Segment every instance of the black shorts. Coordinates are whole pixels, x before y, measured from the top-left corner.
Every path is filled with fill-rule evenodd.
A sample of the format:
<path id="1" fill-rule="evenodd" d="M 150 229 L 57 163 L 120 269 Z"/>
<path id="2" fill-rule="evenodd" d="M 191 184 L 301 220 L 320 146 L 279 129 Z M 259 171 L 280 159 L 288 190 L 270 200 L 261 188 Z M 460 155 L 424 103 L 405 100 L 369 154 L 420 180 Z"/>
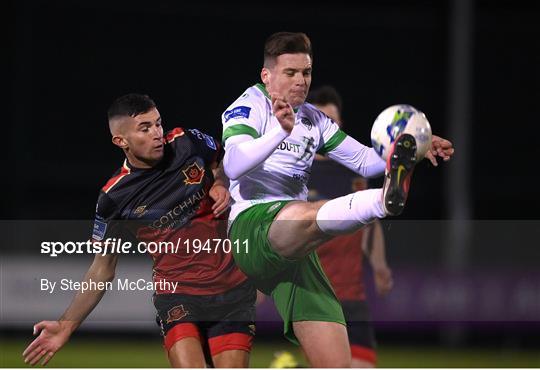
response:
<path id="1" fill-rule="evenodd" d="M 346 319 L 348 336 L 351 347 L 352 357 L 368 361 L 374 364 L 376 363 L 376 354 L 375 350 L 376 346 L 375 337 L 368 306 L 365 301 L 341 301 L 343 312 Z"/>
<path id="2" fill-rule="evenodd" d="M 250 351 L 255 331 L 255 309 L 256 291 L 249 281 L 244 283 L 222 294 L 211 295 L 161 294 L 154 295 L 153 301 L 157 311 L 156 321 L 161 328 L 165 346 L 168 351 L 177 341 L 189 337 L 195 337 L 202 343 L 203 349 L 207 349 L 212 356 L 224 351 L 236 349 Z"/>

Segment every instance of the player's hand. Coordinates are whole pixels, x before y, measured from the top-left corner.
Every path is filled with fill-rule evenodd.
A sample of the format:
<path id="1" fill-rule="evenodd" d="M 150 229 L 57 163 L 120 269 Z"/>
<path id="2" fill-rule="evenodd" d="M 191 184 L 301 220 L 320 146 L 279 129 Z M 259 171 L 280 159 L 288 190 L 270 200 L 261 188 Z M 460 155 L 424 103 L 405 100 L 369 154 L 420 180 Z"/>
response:
<path id="1" fill-rule="evenodd" d="M 46 365 L 54 355 L 68 340 L 72 332 L 60 321 L 42 321 L 34 326 L 34 335 L 40 334 L 25 350 L 23 353 L 24 362 L 33 366 L 37 364 L 42 359 L 42 366 Z"/>
<path id="2" fill-rule="evenodd" d="M 393 282 L 392 273 L 391 269 L 387 266 L 380 267 L 374 268 L 373 274 L 374 273 L 375 284 L 376 290 L 378 294 L 383 296 L 389 293 L 393 287 Z"/>
<path id="3" fill-rule="evenodd" d="M 450 141 L 435 135 L 432 135 L 432 140 L 431 147 L 428 151 L 425 156 L 434 166 L 438 166 L 437 156 L 441 157 L 445 161 L 449 161 L 454 153 L 453 145 Z"/>
<path id="4" fill-rule="evenodd" d="M 230 204 L 230 194 L 227 188 L 222 185 L 217 184 L 211 187 L 209 192 L 209 196 L 213 199 L 215 203 L 213 204 L 212 209 L 215 217 L 218 217 L 229 208 Z"/>
<path id="5" fill-rule="evenodd" d="M 283 129 L 289 133 L 291 133 L 294 127 L 295 123 L 295 114 L 293 109 L 291 105 L 282 97 L 278 95 L 272 95 L 272 106 L 273 112 L 277 119 Z"/>

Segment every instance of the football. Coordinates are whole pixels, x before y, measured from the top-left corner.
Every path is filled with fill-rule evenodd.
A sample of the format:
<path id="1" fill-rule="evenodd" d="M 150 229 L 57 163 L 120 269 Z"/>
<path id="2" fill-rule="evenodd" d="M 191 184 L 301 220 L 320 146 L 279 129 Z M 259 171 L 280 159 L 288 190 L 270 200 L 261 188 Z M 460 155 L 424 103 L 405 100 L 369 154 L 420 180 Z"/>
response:
<path id="1" fill-rule="evenodd" d="M 416 158 L 417 162 L 423 159 L 431 144 L 432 133 L 430 125 L 424 113 L 409 105 L 401 104 L 390 106 L 381 112 L 376 119 L 372 127 L 371 134 L 371 139 L 373 147 L 382 159 L 387 160 L 389 151 L 393 143 L 401 134 L 406 133 L 413 135 L 415 137 L 417 146 L 417 153 Z"/>

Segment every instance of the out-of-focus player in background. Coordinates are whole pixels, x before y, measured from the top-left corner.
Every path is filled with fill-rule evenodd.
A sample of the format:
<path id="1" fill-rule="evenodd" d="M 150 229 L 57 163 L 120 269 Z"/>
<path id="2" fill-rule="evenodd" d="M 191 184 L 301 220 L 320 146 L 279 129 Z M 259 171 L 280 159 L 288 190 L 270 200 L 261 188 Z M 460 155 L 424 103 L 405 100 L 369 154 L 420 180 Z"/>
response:
<path id="1" fill-rule="evenodd" d="M 313 57 L 309 38 L 303 33 L 279 32 L 267 38 L 264 49 L 264 63 L 261 73 L 262 84 L 249 87 L 223 114 L 223 140 L 225 144 L 224 170 L 231 181 L 231 196 L 235 199 L 230 216 L 230 238 L 250 241 L 250 253 L 234 252 L 236 262 L 264 294 L 271 294 L 277 309 L 284 321 L 284 333 L 288 339 L 301 345 L 311 365 L 315 367 L 351 367 L 351 356 L 342 309 L 320 264 L 314 249 L 334 236 L 355 231 L 377 218 L 401 213 L 408 193 L 410 180 L 416 159 L 415 140 L 412 135 L 402 135 L 396 140 L 388 167 L 373 149 L 365 146 L 348 136 L 327 116 L 312 105 L 305 102 L 310 87 Z M 307 202 L 307 184 L 315 152 L 321 152 L 366 178 L 386 173 L 384 189 L 369 189 L 327 201 Z M 452 143 L 433 135 L 432 150 L 426 157 L 434 162 L 437 154 L 447 161 L 453 153 Z"/>
<path id="2" fill-rule="evenodd" d="M 209 249 L 196 252 L 192 241 L 226 241 L 226 222 L 222 216 L 229 206 L 228 180 L 224 177 L 220 163 L 223 153 L 220 144 L 211 137 L 195 129 L 176 128 L 164 135 L 161 116 L 154 102 L 147 95 L 129 94 L 117 99 L 109 108 L 108 117 L 113 144 L 124 150 L 126 158 L 123 165 L 101 190 L 98 200 L 92 240 L 97 243 L 113 237 L 150 242 L 170 242 L 179 248 L 160 250 L 153 253 L 153 279 L 156 289 L 153 299 L 169 360 L 173 367 L 205 367 L 207 355 L 216 367 L 247 367 L 254 331 L 254 304 L 256 292 L 243 273 L 236 267 L 232 255 L 220 246 L 211 245 Z M 41 361 L 45 365 L 65 343 L 102 298 L 106 290 L 94 289 L 83 293 L 79 291 L 68 308 L 58 321 L 42 321 L 34 326 L 34 334 L 40 334 L 23 352 L 25 362 L 34 365 Z M 97 254 L 85 277 L 84 281 L 109 282 L 114 278 L 118 254 Z"/>
<path id="3" fill-rule="evenodd" d="M 347 324 L 347 331 L 351 348 L 352 362 L 352 368 L 371 367 L 376 366 L 375 336 L 366 299 L 362 267 L 364 254 L 368 259 L 373 273 L 376 290 L 378 294 L 385 295 L 390 292 L 393 286 L 392 272 L 387 263 L 384 236 L 380 221 L 376 221 L 351 234 L 338 236 L 319 247 L 317 252 L 324 270 L 328 277 L 342 306 Z M 345 186 L 351 186 L 353 191 L 360 191 L 368 188 L 368 181 L 361 177 L 356 177 L 352 171 L 337 165 L 323 156 L 317 155 L 313 164 L 311 178 L 309 185 L 310 198 L 316 200 L 322 197 L 331 198 L 341 196 L 350 191 Z M 343 129 L 343 123 L 342 115 L 343 103 L 340 94 L 331 86 L 322 86 L 310 92 L 307 100 L 332 119 Z"/>

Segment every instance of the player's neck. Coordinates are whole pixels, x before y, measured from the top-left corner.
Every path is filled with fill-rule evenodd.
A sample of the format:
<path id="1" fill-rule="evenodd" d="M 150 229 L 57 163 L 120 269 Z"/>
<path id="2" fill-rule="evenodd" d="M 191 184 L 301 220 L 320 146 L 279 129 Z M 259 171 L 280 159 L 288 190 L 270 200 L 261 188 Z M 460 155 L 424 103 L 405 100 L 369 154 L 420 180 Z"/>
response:
<path id="1" fill-rule="evenodd" d="M 134 169 L 149 169 L 153 168 L 157 166 L 161 160 L 149 160 L 135 157 L 129 153 L 126 153 L 126 158 L 129 166 Z"/>

